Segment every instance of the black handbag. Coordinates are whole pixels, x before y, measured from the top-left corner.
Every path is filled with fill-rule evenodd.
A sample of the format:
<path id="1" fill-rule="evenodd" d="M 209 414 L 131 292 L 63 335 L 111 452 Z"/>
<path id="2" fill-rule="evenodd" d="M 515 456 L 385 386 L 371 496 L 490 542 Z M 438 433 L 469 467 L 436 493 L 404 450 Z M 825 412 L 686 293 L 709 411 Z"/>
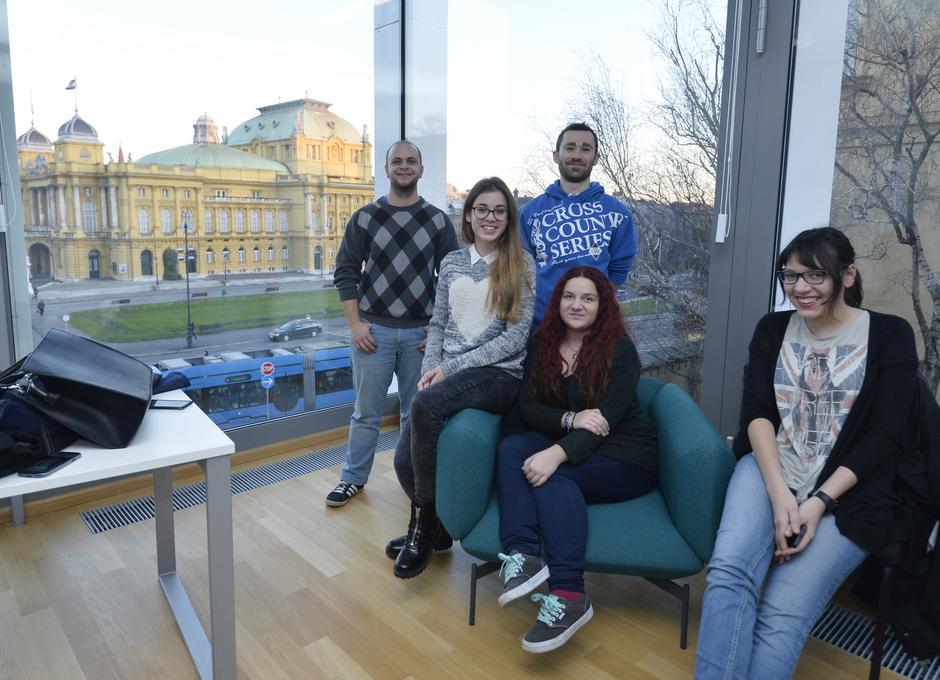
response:
<path id="1" fill-rule="evenodd" d="M 0 374 L 0 385 L 10 395 L 23 401 L 45 417 L 72 431 L 82 438 L 106 448 L 123 448 L 130 442 L 145 416 L 151 397 L 153 371 L 149 366 L 132 357 L 89 339 L 51 328 L 32 353 Z"/>

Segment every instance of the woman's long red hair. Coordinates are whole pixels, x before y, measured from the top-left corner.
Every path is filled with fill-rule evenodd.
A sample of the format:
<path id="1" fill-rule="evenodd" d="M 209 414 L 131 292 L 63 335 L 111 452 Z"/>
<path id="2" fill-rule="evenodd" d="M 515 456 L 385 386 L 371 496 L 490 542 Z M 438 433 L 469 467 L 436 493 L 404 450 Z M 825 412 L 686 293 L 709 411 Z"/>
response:
<path id="1" fill-rule="evenodd" d="M 576 367 L 581 401 L 585 408 L 595 408 L 600 396 L 610 384 L 614 351 L 619 338 L 629 335 L 612 285 L 608 279 L 594 267 L 575 267 L 565 273 L 558 282 L 546 309 L 543 321 L 536 333 L 538 347 L 532 368 L 532 383 L 535 397 L 555 406 L 564 406 L 566 400 L 561 393 L 562 374 L 568 370 L 567 362 L 562 358 L 559 349 L 567 330 L 560 314 L 560 304 L 566 283 L 573 278 L 586 278 L 594 284 L 598 293 L 598 310 L 596 320 L 583 340 L 578 354 Z"/>

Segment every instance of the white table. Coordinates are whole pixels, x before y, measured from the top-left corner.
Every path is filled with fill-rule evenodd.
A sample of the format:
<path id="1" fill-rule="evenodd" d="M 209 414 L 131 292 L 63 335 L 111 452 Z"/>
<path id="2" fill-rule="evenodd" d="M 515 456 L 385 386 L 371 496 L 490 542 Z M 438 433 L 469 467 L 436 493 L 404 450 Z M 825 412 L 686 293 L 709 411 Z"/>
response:
<path id="1" fill-rule="evenodd" d="M 235 449 L 233 442 L 194 404 L 183 410 L 149 410 L 136 436 L 126 449 L 105 449 L 83 441 L 67 448 L 81 452 L 81 457 L 45 478 L 27 478 L 14 475 L 0 477 L 0 500 L 92 482 L 101 482 L 130 474 L 153 472 L 158 577 L 200 677 L 204 680 L 227 680 L 236 678 L 234 583 L 231 487 L 231 455 Z M 197 461 L 205 472 L 211 642 L 200 622 L 176 570 L 174 519 L 172 507 L 172 467 Z M 184 393 L 178 391 L 159 395 L 169 399 L 188 399 Z"/>

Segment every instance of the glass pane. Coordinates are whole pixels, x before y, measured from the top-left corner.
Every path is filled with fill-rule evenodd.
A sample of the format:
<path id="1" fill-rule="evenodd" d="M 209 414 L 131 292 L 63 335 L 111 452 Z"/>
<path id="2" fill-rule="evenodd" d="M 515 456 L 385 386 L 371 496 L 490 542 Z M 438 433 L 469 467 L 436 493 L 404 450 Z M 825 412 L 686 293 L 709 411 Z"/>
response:
<path id="1" fill-rule="evenodd" d="M 846 232 L 855 246 L 864 276 L 865 306 L 903 316 L 912 324 L 923 352 L 925 372 L 935 390 L 940 382 L 940 286 L 936 280 L 940 269 L 940 195 L 936 190 L 940 169 L 940 142 L 937 138 L 940 112 L 940 14 L 935 0 L 849 0 L 830 223 Z"/>
<path id="2" fill-rule="evenodd" d="M 630 207 L 639 248 L 629 277 L 617 292 L 648 372 L 680 383 L 698 398 L 707 295 L 707 280 L 717 158 L 726 3 L 703 0 L 666 0 L 656 3 L 610 1 L 592 5 L 590 12 L 572 12 L 568 4 L 552 0 L 540 4 L 537 14 L 526 4 L 474 1 L 449 5 L 448 210 L 458 228 L 467 192 L 482 176 L 499 175 L 514 190 L 519 207 L 541 194 L 560 174 L 553 158 L 558 133 L 570 122 L 587 122 L 599 136 L 600 157 L 590 177 Z M 617 228 L 588 213 L 558 214 L 558 225 L 540 225 L 547 267 L 577 260 L 590 265 L 593 240 L 612 238 Z"/>
<path id="3" fill-rule="evenodd" d="M 197 4 L 169 0 L 156 12 L 115 0 L 103 0 L 92 13 L 77 6 L 43 1 L 9 4 L 14 94 L 19 131 L 18 149 L 36 338 L 52 327 L 77 332 L 112 345 L 165 371 L 178 370 L 191 379 L 190 395 L 224 428 L 352 402 L 347 328 L 331 277 L 347 215 L 374 198 L 373 151 L 368 130 L 373 126 L 373 9 L 370 3 L 318 0 L 259 8 L 249 3 Z M 271 379 L 262 379 L 263 364 L 271 363 Z"/>

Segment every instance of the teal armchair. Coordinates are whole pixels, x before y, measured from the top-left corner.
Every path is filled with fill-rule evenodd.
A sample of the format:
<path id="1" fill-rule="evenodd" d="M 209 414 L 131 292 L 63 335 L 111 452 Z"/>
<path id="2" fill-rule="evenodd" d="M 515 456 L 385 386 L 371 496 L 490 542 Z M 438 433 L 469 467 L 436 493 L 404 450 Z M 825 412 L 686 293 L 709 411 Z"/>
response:
<path id="1" fill-rule="evenodd" d="M 672 580 L 700 573 L 712 553 L 727 485 L 736 461 L 724 442 L 690 397 L 677 386 L 643 376 L 638 387 L 641 404 L 657 430 L 660 461 L 659 486 L 642 497 L 619 503 L 590 505 L 585 570 L 644 577 L 681 601 L 680 647 L 686 648 L 689 599 L 689 586 Z M 446 529 L 467 553 L 485 562 L 471 567 L 470 626 L 474 624 L 476 581 L 499 568 L 497 554 L 501 549 L 498 532 L 499 511 L 494 486 L 496 447 L 500 437 L 501 416 L 467 408 L 449 420 L 438 441 L 436 510 Z"/>

